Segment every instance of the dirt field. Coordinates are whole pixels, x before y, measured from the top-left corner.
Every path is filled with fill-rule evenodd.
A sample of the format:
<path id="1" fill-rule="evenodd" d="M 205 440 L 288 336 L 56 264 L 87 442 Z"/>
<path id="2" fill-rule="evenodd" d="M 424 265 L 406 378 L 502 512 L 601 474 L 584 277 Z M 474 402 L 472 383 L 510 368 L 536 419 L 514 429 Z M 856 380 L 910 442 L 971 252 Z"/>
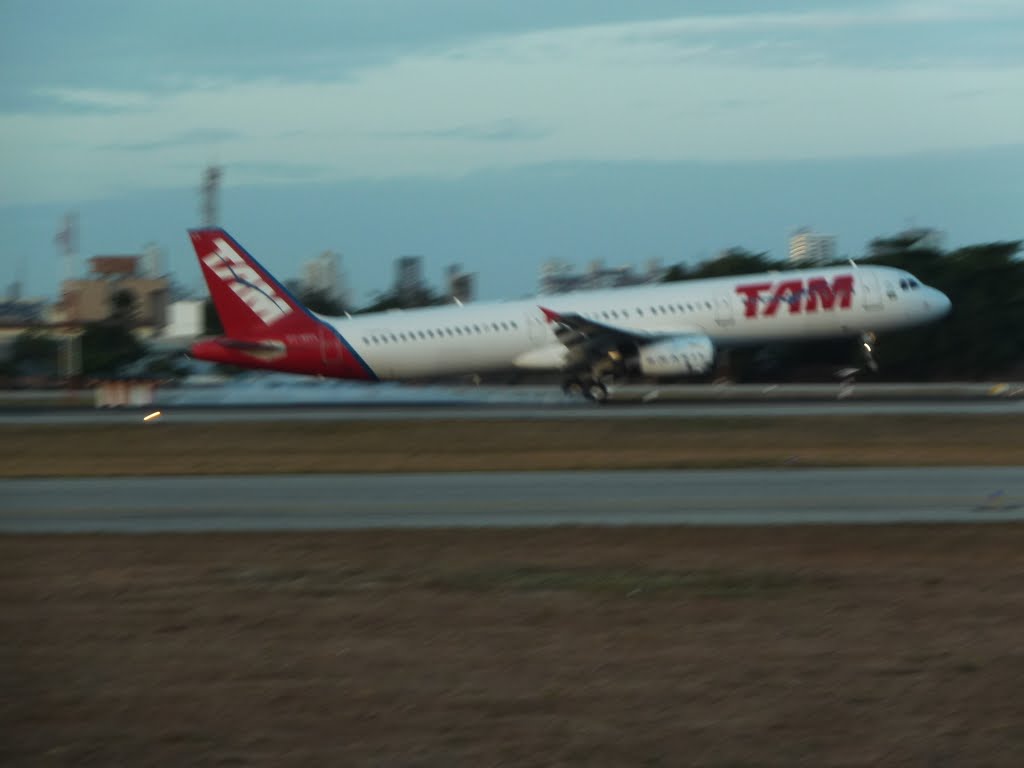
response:
<path id="1" fill-rule="evenodd" d="M 100 766 L 519 766 L 1024 766 L 1024 526 L 947 527 L 376 532 L 279 535 L 0 537 L 0 764 Z"/>
<path id="2" fill-rule="evenodd" d="M 854 416 L 789 418 L 649 419 L 594 421 L 458 421 L 184 424 L 168 419 L 144 424 L 140 417 L 137 424 L 92 426 L 0 426 L 0 476 L 39 476 L 397 471 L 512 470 L 635 468 L 826 466 L 1024 465 L 1024 416 Z"/>

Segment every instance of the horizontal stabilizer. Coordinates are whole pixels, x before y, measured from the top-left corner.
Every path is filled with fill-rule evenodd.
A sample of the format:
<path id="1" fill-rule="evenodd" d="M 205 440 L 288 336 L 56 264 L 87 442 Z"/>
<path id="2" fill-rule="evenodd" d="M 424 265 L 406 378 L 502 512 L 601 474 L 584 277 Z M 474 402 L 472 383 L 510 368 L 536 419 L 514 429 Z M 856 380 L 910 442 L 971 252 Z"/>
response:
<path id="1" fill-rule="evenodd" d="M 222 346 L 240 351 L 253 352 L 276 352 L 285 350 L 285 343 L 273 340 L 251 341 L 228 338 L 222 338 L 217 341 Z"/>

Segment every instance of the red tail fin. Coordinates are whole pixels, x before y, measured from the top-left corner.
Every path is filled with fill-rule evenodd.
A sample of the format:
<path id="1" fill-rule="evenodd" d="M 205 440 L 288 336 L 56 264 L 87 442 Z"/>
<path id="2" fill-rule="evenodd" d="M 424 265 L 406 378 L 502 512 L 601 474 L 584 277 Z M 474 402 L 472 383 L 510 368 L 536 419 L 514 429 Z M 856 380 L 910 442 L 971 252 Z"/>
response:
<path id="1" fill-rule="evenodd" d="M 223 328 L 230 338 L 253 339 L 309 327 L 315 329 L 316 322 L 293 296 L 239 244 L 221 228 L 190 230 L 190 236 L 212 299 Z"/>
<path id="2" fill-rule="evenodd" d="M 192 355 L 199 359 L 245 367 L 360 380 L 376 380 L 377 376 L 332 323 L 311 313 L 240 245 L 221 228 L 190 230 L 190 236 L 219 318 L 226 333 L 225 337 L 202 341 L 192 345 Z"/>

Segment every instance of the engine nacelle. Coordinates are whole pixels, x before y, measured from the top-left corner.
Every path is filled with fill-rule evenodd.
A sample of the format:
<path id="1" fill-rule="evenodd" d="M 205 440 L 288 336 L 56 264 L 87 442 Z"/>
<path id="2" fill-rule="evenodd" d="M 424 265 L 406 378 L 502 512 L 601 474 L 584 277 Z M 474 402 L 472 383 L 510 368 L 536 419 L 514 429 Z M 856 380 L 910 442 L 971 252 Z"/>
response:
<path id="1" fill-rule="evenodd" d="M 638 350 L 640 372 L 649 376 L 674 376 L 703 374 L 711 370 L 714 362 L 714 347 L 711 339 L 706 336 L 694 334 L 673 337 L 641 346 Z"/>

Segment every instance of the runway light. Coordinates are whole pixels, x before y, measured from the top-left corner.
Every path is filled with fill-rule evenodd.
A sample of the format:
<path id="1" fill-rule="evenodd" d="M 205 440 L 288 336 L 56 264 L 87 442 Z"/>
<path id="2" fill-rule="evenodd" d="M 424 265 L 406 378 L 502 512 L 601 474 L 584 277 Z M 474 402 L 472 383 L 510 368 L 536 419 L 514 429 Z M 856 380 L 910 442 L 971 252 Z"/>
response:
<path id="1" fill-rule="evenodd" d="M 143 421 L 148 422 L 156 419 L 161 416 L 161 411 L 155 411 L 144 417 Z"/>

